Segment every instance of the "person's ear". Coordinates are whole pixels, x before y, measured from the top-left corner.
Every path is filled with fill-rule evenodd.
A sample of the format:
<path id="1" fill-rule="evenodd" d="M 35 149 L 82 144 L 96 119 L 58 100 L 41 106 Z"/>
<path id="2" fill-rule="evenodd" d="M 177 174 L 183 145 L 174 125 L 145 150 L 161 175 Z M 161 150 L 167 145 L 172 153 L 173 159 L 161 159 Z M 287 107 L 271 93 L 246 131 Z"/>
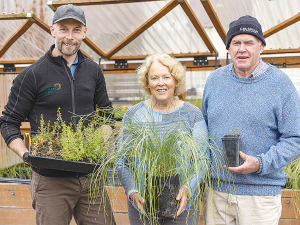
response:
<path id="1" fill-rule="evenodd" d="M 86 26 L 84 30 L 83 33 L 84 31 L 83 39 L 85 39 L 87 31 L 87 30 Z"/>
<path id="2" fill-rule="evenodd" d="M 262 53 L 264 49 L 265 45 L 263 44 L 261 44 L 260 47 L 260 53 Z"/>
<path id="3" fill-rule="evenodd" d="M 52 37 L 56 38 L 55 37 L 55 30 L 53 26 L 53 25 L 50 26 L 50 30 Z"/>

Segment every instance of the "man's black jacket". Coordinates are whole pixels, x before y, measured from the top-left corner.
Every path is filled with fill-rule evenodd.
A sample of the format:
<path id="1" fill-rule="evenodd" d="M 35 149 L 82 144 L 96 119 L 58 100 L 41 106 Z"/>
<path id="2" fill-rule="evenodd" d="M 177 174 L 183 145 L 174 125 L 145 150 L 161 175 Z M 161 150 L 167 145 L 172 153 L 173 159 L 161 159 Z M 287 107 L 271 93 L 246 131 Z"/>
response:
<path id="1" fill-rule="evenodd" d="M 20 124 L 27 118 L 30 123 L 32 131 L 37 131 L 40 125 L 40 119 L 42 114 L 46 123 L 49 121 L 54 122 L 57 117 L 57 110 L 59 107 L 64 121 L 68 124 L 73 120 L 77 119 L 71 115 L 85 115 L 94 111 L 96 107 L 110 107 L 112 104 L 108 97 L 104 77 L 99 65 L 87 58 L 79 51 L 78 54 L 78 64 L 73 77 L 67 63 L 62 56 L 54 57 L 52 55 L 53 45 L 47 53 L 36 62 L 22 71 L 14 80 L 10 95 L 2 117 L 0 117 L 0 121 L 1 133 L 7 145 L 16 138 L 21 138 L 20 131 Z M 54 172 L 38 170 L 34 169 L 41 175 L 54 176 L 68 176 L 61 171 Z"/>

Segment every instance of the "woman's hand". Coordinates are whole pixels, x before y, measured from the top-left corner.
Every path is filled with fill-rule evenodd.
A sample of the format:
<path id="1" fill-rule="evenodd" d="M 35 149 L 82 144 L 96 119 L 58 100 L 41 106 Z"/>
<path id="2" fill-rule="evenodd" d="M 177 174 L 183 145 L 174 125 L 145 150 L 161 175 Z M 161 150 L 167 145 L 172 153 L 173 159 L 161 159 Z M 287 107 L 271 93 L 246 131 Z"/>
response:
<path id="1" fill-rule="evenodd" d="M 188 189 L 185 187 L 181 187 L 179 190 L 179 192 L 176 198 L 177 202 L 178 201 L 180 200 L 180 204 L 177 212 L 176 214 L 177 218 L 183 211 L 187 202 Z"/>
<path id="2" fill-rule="evenodd" d="M 144 215 L 146 215 L 146 211 L 145 213 L 143 205 L 145 201 L 143 197 L 141 197 L 139 193 L 135 192 L 134 192 L 129 195 L 129 199 L 133 202 L 139 211 Z"/>

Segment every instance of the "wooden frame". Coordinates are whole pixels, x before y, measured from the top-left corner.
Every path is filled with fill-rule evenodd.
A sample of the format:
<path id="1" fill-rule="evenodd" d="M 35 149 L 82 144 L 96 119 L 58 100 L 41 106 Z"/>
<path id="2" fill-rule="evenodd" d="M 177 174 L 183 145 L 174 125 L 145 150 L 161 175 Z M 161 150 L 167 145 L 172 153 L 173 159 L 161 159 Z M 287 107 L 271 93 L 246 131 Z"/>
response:
<path id="1" fill-rule="evenodd" d="M 204 8 L 213 24 L 218 33 L 222 40 L 225 45 L 226 45 L 226 33 L 216 13 L 213 8 L 212 3 L 211 5 L 210 0 L 201 0 L 201 2 Z"/>
<path id="2" fill-rule="evenodd" d="M 178 5 L 180 5 L 188 17 L 198 33 L 206 45 L 210 52 L 191 53 L 171 54 L 172 56 L 180 58 L 184 57 L 205 56 L 209 56 L 218 55 L 218 53 L 204 29 L 188 3 L 187 0 L 172 0 L 167 4 L 163 8 L 144 23 L 116 46 L 107 53 L 103 52 L 100 48 L 87 37 L 82 41 L 97 54 L 103 58 L 106 58 L 112 60 L 123 59 L 127 60 L 144 59 L 147 55 L 131 56 L 113 56 L 119 51 L 130 43 L 160 19 L 172 10 Z M 11 36 L 0 50 L 0 57 L 4 55 L 5 53 L 17 40 L 21 36 L 28 30 L 33 23 L 35 23 L 46 32 L 50 34 L 49 26 L 31 13 L 16 14 L 0 15 L 0 20 L 26 19 L 23 25 Z M 54 12 L 60 5 L 71 4 L 82 6 L 102 5 L 111 4 L 116 4 L 133 3 L 162 1 L 160 0 L 67 0 L 65 1 L 49 1 L 48 5 Z M 210 1 L 211 0 L 200 0 L 202 4 L 223 42 L 226 43 L 226 33 Z M 293 24 L 300 20 L 300 12 L 298 14 L 264 32 L 264 38 L 268 37 Z M 298 49 L 282 49 L 266 50 L 261 54 L 300 53 L 300 48 Z M 94 60 L 91 56 L 84 52 L 82 53 L 93 60 Z"/>

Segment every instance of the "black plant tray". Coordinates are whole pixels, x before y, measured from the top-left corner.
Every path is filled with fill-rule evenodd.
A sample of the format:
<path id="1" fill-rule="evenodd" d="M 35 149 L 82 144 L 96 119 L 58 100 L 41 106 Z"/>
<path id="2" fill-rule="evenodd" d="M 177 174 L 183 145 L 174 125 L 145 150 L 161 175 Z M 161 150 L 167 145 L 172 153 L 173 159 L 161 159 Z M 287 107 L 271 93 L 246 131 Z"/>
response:
<path id="1" fill-rule="evenodd" d="M 89 173 L 91 173 L 98 168 L 99 168 L 100 165 L 92 163 L 79 162 L 75 161 L 70 161 L 59 159 L 58 159 L 43 157 L 29 155 L 29 161 L 31 165 L 32 166 L 38 168 L 50 169 L 61 170 L 76 172 Z"/>
<path id="2" fill-rule="evenodd" d="M 98 164 L 82 162 L 75 161 L 71 161 L 59 159 L 44 157 L 31 155 L 31 149 L 29 145 L 29 161 L 30 165 L 37 168 L 48 169 L 62 170 L 76 172 L 87 173 L 91 173 L 98 168 L 99 168 L 100 165 Z"/>
<path id="3" fill-rule="evenodd" d="M 35 156 L 31 155 L 31 146 L 29 142 L 29 159 L 28 159 L 31 166 L 42 169 L 51 169 L 68 171 L 84 173 L 93 173 L 96 169 L 100 167 L 100 165 L 99 164 L 83 162 L 76 161 L 72 161 L 60 159 L 46 157 L 40 156 Z M 30 136 L 37 134 L 38 134 L 38 132 L 30 131 Z"/>

